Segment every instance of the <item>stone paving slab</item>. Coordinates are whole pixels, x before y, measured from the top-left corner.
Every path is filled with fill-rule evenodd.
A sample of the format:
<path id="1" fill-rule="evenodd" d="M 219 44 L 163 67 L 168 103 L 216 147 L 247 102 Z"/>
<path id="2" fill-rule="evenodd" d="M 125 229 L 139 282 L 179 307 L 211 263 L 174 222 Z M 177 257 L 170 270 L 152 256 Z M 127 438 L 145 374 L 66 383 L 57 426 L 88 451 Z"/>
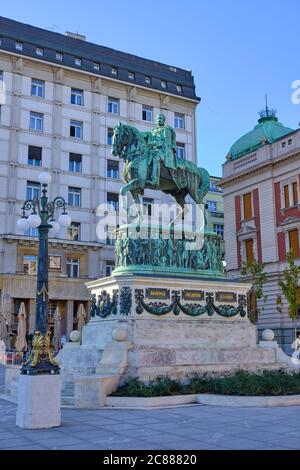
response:
<path id="1" fill-rule="evenodd" d="M 286 408 L 227 408 L 207 406 L 199 406 L 153 410 L 122 410 L 112 409 L 90 410 L 62 410 L 62 426 L 54 429 L 38 430 L 24 430 L 17 428 L 15 424 L 16 406 L 4 400 L 0 400 L 0 449 L 34 449 L 125 450 L 158 450 L 245 449 L 300 449 L 299 420 L 300 407 Z"/>

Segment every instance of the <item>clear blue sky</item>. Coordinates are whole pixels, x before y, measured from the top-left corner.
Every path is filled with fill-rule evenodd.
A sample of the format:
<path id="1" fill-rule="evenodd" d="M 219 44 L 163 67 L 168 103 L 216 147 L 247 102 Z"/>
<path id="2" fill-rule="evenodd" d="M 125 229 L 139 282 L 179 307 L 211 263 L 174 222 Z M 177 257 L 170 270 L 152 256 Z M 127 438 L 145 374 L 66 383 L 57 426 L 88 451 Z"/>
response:
<path id="1" fill-rule="evenodd" d="M 195 77 L 197 94 L 203 99 L 198 107 L 197 123 L 198 127 L 198 153 L 199 163 L 215 175 L 221 175 L 221 166 L 232 143 L 256 124 L 258 112 L 264 105 L 264 93 L 268 93 L 270 106 L 277 108 L 280 121 L 291 128 L 296 128 L 300 119 L 300 106 L 291 102 L 291 82 L 300 78 L 299 57 L 299 30 L 300 0 L 152 0 L 148 2 L 135 0 L 79 0 L 53 0 L 45 2 L 34 0 L 27 2 L 15 0 L 11 2 L 2 2 L 0 15 L 62 33 L 67 30 L 76 31 L 86 35 L 89 41 L 180 67 L 191 69 Z"/>

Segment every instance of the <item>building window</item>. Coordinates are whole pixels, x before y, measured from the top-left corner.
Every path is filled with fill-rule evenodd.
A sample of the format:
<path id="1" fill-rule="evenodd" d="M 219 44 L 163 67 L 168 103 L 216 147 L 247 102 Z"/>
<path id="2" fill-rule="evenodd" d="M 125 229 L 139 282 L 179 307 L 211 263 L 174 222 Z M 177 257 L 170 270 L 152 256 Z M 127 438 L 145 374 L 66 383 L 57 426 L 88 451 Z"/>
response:
<path id="1" fill-rule="evenodd" d="M 32 79 L 31 86 L 31 96 L 33 96 L 37 97 L 44 98 L 45 84 L 45 82 L 40 80 L 34 79 Z"/>
<path id="2" fill-rule="evenodd" d="M 176 113 L 175 112 L 174 119 L 174 127 L 177 129 L 185 129 L 185 118 L 184 114 Z"/>
<path id="3" fill-rule="evenodd" d="M 168 88 L 167 87 L 167 82 L 165 81 L 161 81 L 161 87 L 164 89 Z"/>
<path id="4" fill-rule="evenodd" d="M 222 239 L 223 241 L 224 237 L 224 225 L 222 224 L 214 224 L 213 229 L 214 232 L 219 235 Z"/>
<path id="5" fill-rule="evenodd" d="M 185 144 L 183 143 L 176 143 L 176 155 L 178 159 L 185 159 L 186 155 L 185 154 Z"/>
<path id="6" fill-rule="evenodd" d="M 297 182 L 293 182 L 292 184 L 293 200 L 293 205 L 296 206 L 298 205 L 298 186 Z"/>
<path id="7" fill-rule="evenodd" d="M 152 209 L 154 202 L 155 201 L 151 198 L 146 198 L 145 196 L 143 199 L 144 215 L 150 217 L 152 216 Z"/>
<path id="8" fill-rule="evenodd" d="M 3 71 L 0 71 L 0 80 L 2 83 L 3 79 Z"/>
<path id="9" fill-rule="evenodd" d="M 220 190 L 220 188 L 218 188 L 215 182 L 216 181 L 210 180 L 209 189 L 211 191 L 219 192 Z"/>
<path id="10" fill-rule="evenodd" d="M 288 145 L 291 145 L 292 143 L 292 139 L 289 139 L 288 141 Z"/>
<path id="11" fill-rule="evenodd" d="M 246 257 L 246 261 L 247 265 L 251 265 L 253 263 L 254 259 L 254 248 L 253 239 L 249 239 L 245 241 Z"/>
<path id="12" fill-rule="evenodd" d="M 38 199 L 40 196 L 40 184 L 38 183 L 28 181 L 27 183 L 26 194 L 26 199 L 29 200 Z"/>
<path id="13" fill-rule="evenodd" d="M 120 101 L 120 100 L 115 98 L 109 97 L 108 98 L 108 113 L 113 113 L 111 114 L 119 115 Z"/>
<path id="14" fill-rule="evenodd" d="M 70 123 L 70 137 L 72 137 L 78 139 L 82 139 L 83 137 L 83 123 L 80 121 L 71 120 Z"/>
<path id="15" fill-rule="evenodd" d="M 115 245 L 115 227 L 110 227 L 107 225 L 105 226 L 106 236 L 106 244 L 111 246 L 114 245 Z"/>
<path id="16" fill-rule="evenodd" d="M 37 273 L 37 256 L 25 255 L 23 259 L 23 270 L 24 274 L 29 275 L 36 275 Z"/>
<path id="17" fill-rule="evenodd" d="M 63 54 L 59 52 L 56 52 L 56 60 L 62 62 L 63 60 Z"/>
<path id="18" fill-rule="evenodd" d="M 118 71 L 117 68 L 112 67 L 111 70 L 111 74 L 117 76 L 118 75 Z"/>
<path id="19" fill-rule="evenodd" d="M 252 206 L 252 194 L 250 193 L 248 193 L 243 195 L 243 202 L 244 216 L 244 220 L 247 220 L 252 218 L 253 217 Z"/>
<path id="20" fill-rule="evenodd" d="M 131 80 L 135 80 L 135 74 L 132 72 L 128 72 L 128 78 Z"/>
<path id="21" fill-rule="evenodd" d="M 67 229 L 67 236 L 68 240 L 77 241 L 79 241 L 81 237 L 80 235 L 81 229 L 81 224 L 78 222 L 72 222 L 70 226 Z"/>
<path id="22" fill-rule="evenodd" d="M 28 165 L 37 166 L 41 166 L 42 162 L 42 147 L 32 146 L 28 146 Z"/>
<path id="23" fill-rule="evenodd" d="M 289 232 L 289 248 L 295 258 L 299 258 L 300 256 L 299 237 L 299 233 L 297 229 L 295 229 L 290 231 Z"/>
<path id="24" fill-rule="evenodd" d="M 117 211 L 119 210 L 119 195 L 114 193 L 107 193 L 107 203 L 110 207 L 110 210 Z"/>
<path id="25" fill-rule="evenodd" d="M 44 118 L 43 114 L 38 113 L 34 112 L 30 112 L 30 124 L 29 126 L 31 130 L 40 131 L 38 132 L 43 132 L 43 124 Z"/>
<path id="26" fill-rule="evenodd" d="M 82 65 L 82 60 L 79 58 L 75 58 L 75 65 L 81 67 Z"/>
<path id="27" fill-rule="evenodd" d="M 106 277 L 110 277 L 112 273 L 112 272 L 115 268 L 115 263 L 112 261 L 106 261 L 106 273 L 105 271 Z"/>
<path id="28" fill-rule="evenodd" d="M 147 76 L 145 76 L 145 83 L 149 85 L 151 85 L 151 77 Z"/>
<path id="29" fill-rule="evenodd" d="M 153 122 L 153 108 L 149 106 L 145 105 L 143 105 L 142 110 L 142 120 L 145 121 L 149 122 Z"/>
<path id="30" fill-rule="evenodd" d="M 98 63 L 94 63 L 93 67 L 95 71 L 100 71 L 100 64 Z"/>
<path id="31" fill-rule="evenodd" d="M 181 85 L 177 85 L 176 89 L 177 87 L 177 92 L 180 93 L 182 93 L 182 86 Z"/>
<path id="32" fill-rule="evenodd" d="M 66 266 L 66 272 L 68 277 L 71 278 L 79 278 L 80 276 L 80 261 L 79 259 L 75 259 L 71 258 L 73 259 L 67 259 Z"/>
<path id="33" fill-rule="evenodd" d="M 84 104 L 84 92 L 81 90 L 76 89 L 72 88 L 71 91 L 71 103 L 72 105 L 83 106 Z"/>
<path id="34" fill-rule="evenodd" d="M 69 156 L 69 171 L 71 172 L 78 173 L 82 172 L 82 155 L 73 153 L 70 153 Z"/>
<path id="35" fill-rule="evenodd" d="M 40 48 L 36 48 L 36 54 L 37 56 L 41 56 L 42 57 L 44 53 L 44 49 Z"/>
<path id="36" fill-rule="evenodd" d="M 107 162 L 107 177 L 112 178 L 118 179 L 119 177 L 119 161 L 109 160 Z"/>
<path id="37" fill-rule="evenodd" d="M 208 210 L 208 211 L 213 212 L 217 212 L 217 201 L 208 200 L 207 202 Z"/>
<path id="38" fill-rule="evenodd" d="M 81 189 L 79 188 L 69 187 L 68 190 L 68 205 L 70 206 L 77 207 L 81 207 Z"/>
<path id="39" fill-rule="evenodd" d="M 19 42 L 15 42 L 15 49 L 19 51 L 23 51 L 23 43 Z"/>
<path id="40" fill-rule="evenodd" d="M 290 194 L 289 185 L 287 184 L 283 187 L 284 199 L 284 206 L 286 210 L 289 206 L 290 208 Z"/>
<path id="41" fill-rule="evenodd" d="M 114 134 L 113 128 L 108 128 L 107 131 L 107 145 L 112 145 L 113 141 L 113 132 Z"/>
<path id="42" fill-rule="evenodd" d="M 27 183 L 26 192 L 26 200 L 30 200 L 37 199 L 40 197 L 40 184 L 38 183 L 28 181 Z M 29 236 L 34 237 L 38 236 L 38 232 L 37 228 L 29 228 L 25 233 L 25 235 Z"/>

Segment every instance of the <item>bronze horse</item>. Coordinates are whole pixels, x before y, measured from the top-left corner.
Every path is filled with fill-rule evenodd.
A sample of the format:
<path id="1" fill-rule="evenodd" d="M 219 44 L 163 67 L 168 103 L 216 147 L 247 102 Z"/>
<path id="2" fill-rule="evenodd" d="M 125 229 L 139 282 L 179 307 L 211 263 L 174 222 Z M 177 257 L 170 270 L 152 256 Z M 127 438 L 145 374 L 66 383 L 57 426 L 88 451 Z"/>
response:
<path id="1" fill-rule="evenodd" d="M 171 194 L 183 210 L 186 196 L 190 195 L 197 205 L 203 203 L 203 198 L 207 192 L 209 187 L 209 174 L 204 168 L 199 168 L 191 162 L 183 159 L 176 170 L 166 168 L 161 164 L 159 184 L 155 187 L 148 182 L 151 172 L 151 164 L 149 156 L 150 153 L 143 133 L 134 127 L 120 123 L 114 128 L 112 148 L 112 155 L 121 157 L 125 162 L 123 177 L 125 184 L 120 191 L 120 195 L 123 196 L 130 192 L 136 205 L 140 205 L 140 198 L 143 194 L 145 189 L 155 189 L 160 190 L 167 194 Z"/>

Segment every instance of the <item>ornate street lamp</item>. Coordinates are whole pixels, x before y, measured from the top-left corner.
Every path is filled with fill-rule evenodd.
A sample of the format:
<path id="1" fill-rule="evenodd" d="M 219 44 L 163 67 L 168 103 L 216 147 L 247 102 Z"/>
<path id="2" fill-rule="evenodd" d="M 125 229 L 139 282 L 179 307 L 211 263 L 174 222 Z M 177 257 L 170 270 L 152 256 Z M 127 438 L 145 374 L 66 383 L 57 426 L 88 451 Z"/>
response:
<path id="1" fill-rule="evenodd" d="M 25 201 L 22 209 L 23 213 L 22 218 L 17 221 L 17 228 L 22 231 L 26 231 L 30 228 L 37 228 L 39 236 L 39 246 L 37 276 L 36 305 L 36 310 L 35 329 L 32 342 L 32 350 L 28 359 L 21 368 L 21 374 L 35 375 L 38 374 L 59 374 L 59 365 L 53 360 L 51 349 L 51 333 L 48 329 L 48 234 L 53 235 L 59 231 L 60 227 L 68 227 L 71 223 L 71 219 L 66 210 L 66 201 L 61 197 L 56 197 L 53 201 L 49 201 L 47 195 L 47 189 L 52 177 L 46 173 L 40 173 L 39 180 L 42 186 L 42 197 Z M 54 219 L 54 213 L 56 208 L 62 208 L 62 212 L 57 223 Z M 27 217 L 26 214 L 31 210 L 31 214 Z"/>

